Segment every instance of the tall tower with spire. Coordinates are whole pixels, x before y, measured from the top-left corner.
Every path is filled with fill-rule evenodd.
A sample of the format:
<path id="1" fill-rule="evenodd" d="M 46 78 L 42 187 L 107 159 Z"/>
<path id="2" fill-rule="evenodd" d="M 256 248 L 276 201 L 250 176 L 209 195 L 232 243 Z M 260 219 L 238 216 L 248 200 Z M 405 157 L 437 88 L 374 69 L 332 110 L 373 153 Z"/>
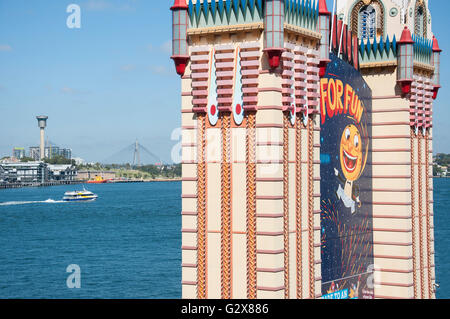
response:
<path id="1" fill-rule="evenodd" d="M 375 279 L 375 298 L 435 298 L 435 278 L 432 164 L 433 116 L 433 100 L 437 98 L 440 87 L 439 74 L 440 49 L 436 38 L 432 32 L 432 19 L 427 0 L 339 0 L 337 17 L 344 20 L 360 39 L 359 54 L 361 73 L 373 91 L 372 111 L 373 115 L 373 220 Z"/>
<path id="2" fill-rule="evenodd" d="M 172 59 L 181 81 L 182 148 L 182 298 L 435 298 L 435 290 L 432 188 L 432 104 L 440 87 L 439 79 L 440 49 L 431 31 L 431 19 L 427 0 L 337 0 L 336 14 L 330 12 L 324 0 L 175 0 L 172 7 L 173 45 Z M 336 192 L 334 187 L 342 178 L 338 169 L 330 166 L 341 158 L 341 164 L 352 174 L 365 151 L 366 174 L 360 188 L 350 176 Z M 357 155 L 339 150 L 327 152 L 337 138 Z M 340 275 L 339 280 L 327 281 L 323 276 L 334 275 L 344 267 L 352 276 Z M 327 222 L 334 223 L 339 231 L 349 232 L 349 236 L 340 236 L 327 228 Z M 329 125 L 345 126 L 343 133 L 336 134 Z M 350 262 L 364 259 L 364 269 L 355 263 Z M 324 210 L 333 205 L 331 216 Z M 374 263 L 366 269 L 368 259 Z M 364 227 L 359 227 L 358 221 L 364 221 Z M 352 255 L 345 255 L 350 246 Z M 352 218 L 351 230 L 346 228 Z"/>

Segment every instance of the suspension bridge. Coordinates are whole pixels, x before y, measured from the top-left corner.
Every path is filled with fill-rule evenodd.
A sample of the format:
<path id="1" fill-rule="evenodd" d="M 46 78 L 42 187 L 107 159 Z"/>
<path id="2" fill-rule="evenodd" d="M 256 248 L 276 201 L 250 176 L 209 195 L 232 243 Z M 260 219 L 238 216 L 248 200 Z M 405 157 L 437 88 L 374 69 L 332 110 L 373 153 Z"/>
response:
<path id="1" fill-rule="evenodd" d="M 156 165 L 163 165 L 167 164 L 161 159 L 161 157 L 151 151 L 136 140 L 134 143 L 128 145 L 119 151 L 104 159 L 101 163 L 108 164 L 130 164 L 133 166 L 140 166 L 149 164 Z"/>

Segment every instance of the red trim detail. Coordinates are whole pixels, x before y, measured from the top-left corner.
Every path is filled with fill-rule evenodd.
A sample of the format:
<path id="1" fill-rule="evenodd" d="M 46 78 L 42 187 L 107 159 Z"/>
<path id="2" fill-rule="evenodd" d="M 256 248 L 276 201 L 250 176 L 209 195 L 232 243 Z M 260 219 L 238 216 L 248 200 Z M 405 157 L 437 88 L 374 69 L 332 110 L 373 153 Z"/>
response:
<path id="1" fill-rule="evenodd" d="M 415 42 L 412 40 L 411 33 L 407 26 L 405 26 L 404 31 L 403 29 L 401 37 L 398 43 L 401 44 L 406 44 L 410 43 L 411 44 Z"/>
<path id="2" fill-rule="evenodd" d="M 263 50 L 266 51 L 268 55 L 268 59 L 269 63 L 271 69 L 275 69 L 275 68 L 279 67 L 282 53 L 284 51 L 283 49 L 275 48 L 271 48 Z"/>
<path id="3" fill-rule="evenodd" d="M 319 77 L 322 78 L 324 77 L 326 73 L 326 69 L 328 64 L 330 61 L 331 60 L 320 60 L 319 65 Z"/>
<path id="4" fill-rule="evenodd" d="M 328 11 L 327 7 L 326 0 L 319 0 L 319 15 L 330 15 L 332 14 Z"/>
<path id="5" fill-rule="evenodd" d="M 186 3 L 186 0 L 175 0 L 174 3 L 174 5 L 169 9 L 173 11 L 177 9 L 188 9 L 188 7 Z"/>
<path id="6" fill-rule="evenodd" d="M 439 47 L 438 43 L 437 38 L 436 39 L 434 35 L 433 38 L 433 49 L 432 47 L 433 52 L 442 52 L 442 51 Z"/>
<path id="7" fill-rule="evenodd" d="M 172 56 L 171 59 L 174 60 L 175 65 L 177 74 L 181 76 L 183 76 L 185 72 L 187 63 L 188 63 L 189 59 L 189 57 L 187 56 Z"/>
<path id="8" fill-rule="evenodd" d="M 432 97 L 434 101 L 437 97 L 438 92 L 441 86 L 434 86 L 433 89 L 433 95 Z"/>
<path id="9" fill-rule="evenodd" d="M 398 81 L 401 87 L 402 91 L 403 94 L 405 95 L 411 93 L 411 90 L 412 80 L 400 80 Z"/>

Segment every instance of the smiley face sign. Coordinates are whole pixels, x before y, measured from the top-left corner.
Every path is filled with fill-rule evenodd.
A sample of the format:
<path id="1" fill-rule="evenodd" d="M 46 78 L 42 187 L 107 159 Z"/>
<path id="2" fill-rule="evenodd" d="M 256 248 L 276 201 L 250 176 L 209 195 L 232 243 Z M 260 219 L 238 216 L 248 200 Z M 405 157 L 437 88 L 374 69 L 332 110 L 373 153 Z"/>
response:
<path id="1" fill-rule="evenodd" d="M 358 179 L 362 171 L 363 161 L 363 155 L 361 134 L 356 126 L 352 124 L 346 126 L 342 134 L 340 145 L 340 160 L 341 166 L 343 173 L 347 180 L 354 181 Z"/>

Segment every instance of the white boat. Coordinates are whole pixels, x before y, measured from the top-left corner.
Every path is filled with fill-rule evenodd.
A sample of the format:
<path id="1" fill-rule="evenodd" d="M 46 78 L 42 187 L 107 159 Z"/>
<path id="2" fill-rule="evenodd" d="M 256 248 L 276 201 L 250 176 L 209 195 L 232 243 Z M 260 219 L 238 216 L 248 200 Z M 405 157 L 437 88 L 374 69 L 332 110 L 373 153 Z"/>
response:
<path id="1" fill-rule="evenodd" d="M 64 194 L 63 201 L 93 201 L 97 199 L 98 197 L 99 196 L 83 188 L 83 190 L 81 191 L 77 191 L 67 192 Z"/>

